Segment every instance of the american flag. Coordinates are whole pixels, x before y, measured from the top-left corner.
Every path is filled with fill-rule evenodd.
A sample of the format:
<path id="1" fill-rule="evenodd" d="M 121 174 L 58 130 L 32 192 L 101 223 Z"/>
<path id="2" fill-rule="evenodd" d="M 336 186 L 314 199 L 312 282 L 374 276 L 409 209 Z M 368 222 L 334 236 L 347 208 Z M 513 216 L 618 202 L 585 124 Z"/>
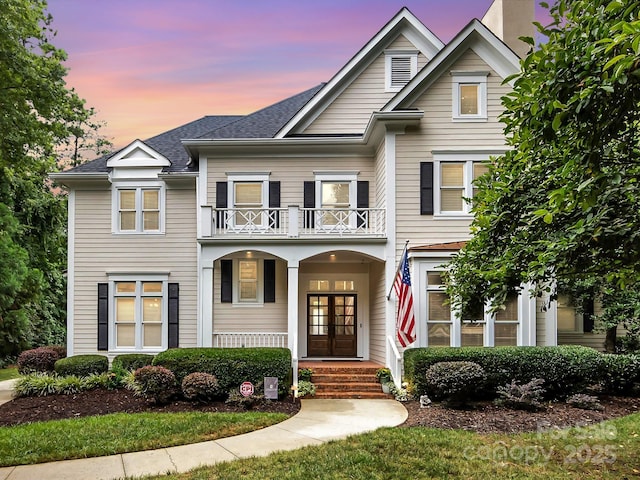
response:
<path id="1" fill-rule="evenodd" d="M 398 298 L 398 305 L 396 325 L 397 335 L 398 340 L 403 347 L 405 347 L 415 342 L 416 338 L 415 329 L 415 321 L 411 283 L 408 260 L 408 253 L 405 247 L 401 260 L 400 266 L 395 280 L 393 286 Z"/>

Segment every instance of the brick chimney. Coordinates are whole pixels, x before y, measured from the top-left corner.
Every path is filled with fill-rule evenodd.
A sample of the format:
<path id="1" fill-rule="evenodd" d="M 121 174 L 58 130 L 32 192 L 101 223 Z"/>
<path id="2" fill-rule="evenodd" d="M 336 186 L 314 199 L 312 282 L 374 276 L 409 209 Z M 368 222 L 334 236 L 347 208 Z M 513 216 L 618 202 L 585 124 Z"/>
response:
<path id="1" fill-rule="evenodd" d="M 534 21 L 534 0 L 494 0 L 481 21 L 486 26 L 518 55 L 522 58 L 526 55 L 529 50 L 530 46 L 518 39 L 523 36 L 534 37 L 535 29 L 532 22 Z"/>

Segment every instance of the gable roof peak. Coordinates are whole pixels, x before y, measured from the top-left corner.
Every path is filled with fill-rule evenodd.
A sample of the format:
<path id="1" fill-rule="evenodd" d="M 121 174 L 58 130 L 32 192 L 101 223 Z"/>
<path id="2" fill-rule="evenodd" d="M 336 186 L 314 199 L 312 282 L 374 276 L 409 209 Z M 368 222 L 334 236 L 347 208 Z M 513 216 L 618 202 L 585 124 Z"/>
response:
<path id="1" fill-rule="evenodd" d="M 327 106 L 337 94 L 350 84 L 365 67 L 373 62 L 378 53 L 382 53 L 389 44 L 402 33 L 409 36 L 412 43 L 429 59 L 433 58 L 444 46 L 443 42 L 432 32 L 406 7 L 402 7 L 338 72 L 293 118 L 276 133 L 275 138 L 283 138 L 291 134 L 305 122 Z"/>

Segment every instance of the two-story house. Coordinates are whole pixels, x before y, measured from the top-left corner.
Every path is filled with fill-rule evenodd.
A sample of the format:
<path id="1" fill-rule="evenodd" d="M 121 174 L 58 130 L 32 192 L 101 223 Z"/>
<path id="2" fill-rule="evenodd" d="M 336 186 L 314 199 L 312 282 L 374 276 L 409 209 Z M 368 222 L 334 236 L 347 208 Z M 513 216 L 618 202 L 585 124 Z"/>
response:
<path id="1" fill-rule="evenodd" d="M 519 70 L 519 57 L 528 47 L 516 37 L 533 34 L 533 2 L 528 0 L 496 1 L 482 21 L 473 20 L 445 45 L 407 9 L 402 9 L 329 81 L 246 116 L 208 116 L 143 141 L 137 140 L 111 155 L 51 176 L 69 189 L 68 354 L 95 353 L 158 352 L 171 347 L 289 346 L 295 359 L 363 359 L 398 369 L 401 349 L 395 336 L 396 298 L 387 299 L 405 241 L 409 241 L 418 346 L 463 345 L 555 345 L 565 332 L 569 341 L 599 343 L 599 336 L 582 332 L 583 327 L 569 306 L 543 308 L 525 294 L 513 299 L 504 311 L 470 321 L 459 321 L 446 302 L 440 274 L 452 253 L 469 237 L 470 210 L 463 198 L 473 196 L 473 180 L 487 169 L 483 162 L 506 150 L 501 122 L 501 98 L 511 87 L 503 80 Z"/>

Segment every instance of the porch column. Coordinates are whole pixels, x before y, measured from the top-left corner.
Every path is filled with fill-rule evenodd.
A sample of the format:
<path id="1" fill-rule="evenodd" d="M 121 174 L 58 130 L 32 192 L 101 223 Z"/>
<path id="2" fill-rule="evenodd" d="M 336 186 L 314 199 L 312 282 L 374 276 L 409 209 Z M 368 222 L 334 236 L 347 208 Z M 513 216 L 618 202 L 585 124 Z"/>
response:
<path id="1" fill-rule="evenodd" d="M 288 260 L 288 346 L 291 352 L 292 358 L 293 386 L 297 388 L 298 382 L 298 377 L 297 373 L 298 369 L 298 313 L 299 267 L 299 260 Z"/>
<path id="2" fill-rule="evenodd" d="M 289 260 L 288 263 L 288 346 L 292 353 L 294 360 L 298 358 L 298 320 L 299 302 L 298 298 L 299 282 L 299 260 Z"/>
<path id="3" fill-rule="evenodd" d="M 201 269 L 200 296 L 201 307 L 200 312 L 199 338 L 198 345 L 204 347 L 212 347 L 213 299 L 213 261 L 208 265 L 203 265 Z"/>

